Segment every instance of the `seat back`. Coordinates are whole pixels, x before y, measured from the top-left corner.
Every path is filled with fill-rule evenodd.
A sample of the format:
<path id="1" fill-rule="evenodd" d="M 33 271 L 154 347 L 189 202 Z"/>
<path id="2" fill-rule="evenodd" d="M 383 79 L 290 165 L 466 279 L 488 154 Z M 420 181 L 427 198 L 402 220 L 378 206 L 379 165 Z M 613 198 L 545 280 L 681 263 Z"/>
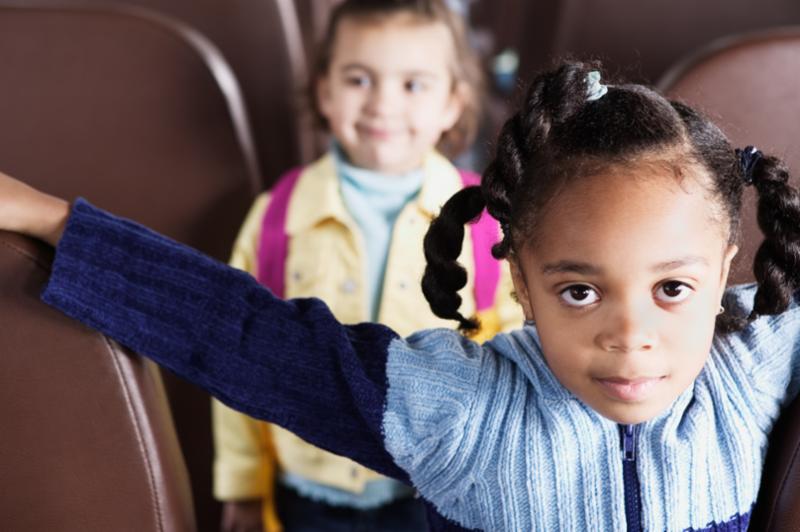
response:
<path id="1" fill-rule="evenodd" d="M 673 67 L 659 83 L 659 88 L 672 98 L 684 101 L 704 112 L 722 128 L 735 147 L 756 146 L 764 152 L 781 157 L 788 165 L 792 174 L 791 181 L 796 187 L 800 181 L 797 175 L 800 170 L 800 106 L 800 84 L 797 79 L 800 68 L 800 26 L 728 39 L 714 43 Z M 731 275 L 734 284 L 753 280 L 752 267 L 755 251 L 763 238 L 755 219 L 756 194 L 752 188 L 747 188 L 744 199 L 741 248 L 735 260 Z"/>
<path id="2" fill-rule="evenodd" d="M 578 0 L 541 0 L 537 2 L 521 2 L 514 0 L 494 0 L 474 3 L 473 22 L 477 27 L 488 29 L 494 37 L 496 51 L 510 46 L 520 51 L 520 71 L 523 81 L 530 80 L 533 72 L 548 66 L 553 58 L 572 57 L 592 57 L 601 59 L 609 73 L 622 72 L 626 80 L 653 83 L 679 58 L 713 40 L 730 34 L 800 23 L 800 4 L 792 0 L 763 0 L 755 10 L 749 0 L 708 0 L 701 2 L 686 0 L 639 2 L 632 0 L 608 0 L 589 2 Z"/>
<path id="3" fill-rule="evenodd" d="M 703 111 L 718 123 L 736 146 L 755 145 L 765 152 L 782 157 L 793 173 L 792 184 L 798 186 L 800 167 L 800 48 L 800 26 L 742 36 L 714 43 L 671 69 L 660 83 L 660 88 L 671 97 L 682 100 Z M 760 495 L 750 525 L 751 530 L 783 532 L 800 531 L 800 399 L 796 399 L 783 413 L 771 435 Z M 755 251 L 763 238 L 755 218 L 756 198 L 751 186 L 746 192 L 743 209 L 742 245 L 732 271 L 732 283 L 753 281 L 752 264 Z"/>
<path id="4" fill-rule="evenodd" d="M 0 481 L 3 486 L 0 507 L 4 530 L 58 530 L 64 532 L 95 532 L 118 531 L 143 532 L 187 531 L 195 529 L 189 484 L 159 373 L 153 364 L 128 352 L 114 342 L 68 318 L 41 302 L 38 297 L 49 275 L 52 250 L 42 244 L 11 233 L 0 233 L 0 307 L 3 342 L 0 346 L 0 423 L 3 433 L 0 443 Z"/>
<path id="5" fill-rule="evenodd" d="M 143 11 L 112 6 L 100 8 L 5 8 L 0 1 L 0 62 L 3 66 L 0 87 L 0 114 L 11 127 L 0 128 L 0 157 L 4 170 L 46 191 L 69 199 L 79 193 L 102 207 L 135 219 L 222 260 L 227 258 L 238 227 L 259 188 L 258 168 L 243 101 L 234 76 L 217 50 L 200 35 L 174 21 Z"/>
<path id="6" fill-rule="evenodd" d="M 81 194 L 99 206 L 138 221 L 221 260 L 227 260 L 235 235 L 260 186 L 257 161 L 243 102 L 236 80 L 218 51 L 206 39 L 180 23 L 153 12 L 107 3 L 98 7 L 10 7 L 0 0 L 0 114 L 6 127 L 0 128 L 0 163 L 4 172 L 20 177 L 40 189 L 68 199 Z M 190 473 L 201 531 L 216 529 L 220 510 L 211 495 L 212 446 L 209 397 L 198 389 L 165 372 L 165 380 L 179 437 Z"/>
<path id="7" fill-rule="evenodd" d="M 239 82 L 252 127 L 252 136 L 262 175 L 262 187 L 269 185 L 288 169 L 302 163 L 310 162 L 315 153 L 309 118 L 301 97 L 301 88 L 305 81 L 307 65 L 301 26 L 294 0 L 106 0 L 102 3 L 107 6 L 131 6 L 143 8 L 179 21 L 195 29 L 213 42 L 229 65 Z M 52 5 L 54 0 L 24 0 L 27 5 Z M 86 5 L 86 0 L 55 0 L 62 5 Z"/>
<path id="8" fill-rule="evenodd" d="M 770 444 L 763 474 L 760 494 L 751 519 L 750 529 L 767 532 L 800 532 L 800 399 L 796 399 L 784 411 L 770 436 Z"/>
<path id="9" fill-rule="evenodd" d="M 190 25 L 209 38 L 219 49 L 239 81 L 252 126 L 254 143 L 262 172 L 262 187 L 267 187 L 289 168 L 311 161 L 317 153 L 309 115 L 302 94 L 307 75 L 307 59 L 301 25 L 294 0 L 214 0 L 201 2 L 197 0 L 113 0 L 119 3 L 140 6 L 169 15 Z"/>

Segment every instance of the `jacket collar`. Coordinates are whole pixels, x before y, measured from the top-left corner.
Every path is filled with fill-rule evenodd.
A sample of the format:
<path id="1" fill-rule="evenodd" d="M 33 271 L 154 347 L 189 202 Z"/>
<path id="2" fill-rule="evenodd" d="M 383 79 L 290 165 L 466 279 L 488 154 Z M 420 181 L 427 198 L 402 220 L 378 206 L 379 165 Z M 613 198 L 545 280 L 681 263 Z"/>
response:
<path id="1" fill-rule="evenodd" d="M 329 153 L 303 169 L 291 197 L 287 215 L 286 230 L 289 235 L 296 234 L 331 219 L 348 226 L 353 226 L 353 221 L 345 206 L 341 196 L 339 179 L 336 170 L 336 162 L 333 154 Z M 423 161 L 424 178 L 420 192 L 413 201 L 422 213 L 431 218 L 437 214 L 445 201 L 461 188 L 461 179 L 457 170 L 446 158 L 437 152 L 431 151 Z"/>

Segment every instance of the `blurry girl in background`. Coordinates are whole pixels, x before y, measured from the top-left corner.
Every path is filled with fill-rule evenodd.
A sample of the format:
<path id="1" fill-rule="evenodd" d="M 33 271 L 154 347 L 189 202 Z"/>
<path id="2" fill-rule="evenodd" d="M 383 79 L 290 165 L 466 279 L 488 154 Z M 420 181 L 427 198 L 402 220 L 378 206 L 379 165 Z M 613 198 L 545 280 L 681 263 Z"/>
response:
<path id="1" fill-rule="evenodd" d="M 445 156 L 459 155 L 473 140 L 479 118 L 482 77 L 477 59 L 467 42 L 463 19 L 442 1 L 345 1 L 333 11 L 312 75 L 310 104 L 321 126 L 332 134 L 332 148 L 314 164 L 286 173 L 271 191 L 257 198 L 235 244 L 231 264 L 252 274 L 281 297 L 321 297 L 344 324 L 378 320 L 405 335 L 417 329 L 449 325 L 430 311 L 419 287 L 425 263 L 421 242 L 430 221 L 445 201 L 466 184 L 478 184 L 478 177 L 456 169 Z M 424 529 L 424 509 L 408 486 L 384 477 L 352 461 L 318 449 L 284 429 L 258 421 L 214 402 L 215 468 L 215 496 L 225 502 L 223 531 L 230 532 L 265 530 L 310 531 L 416 531 Z M 497 234 L 497 224 L 488 216 L 467 238 L 465 263 L 473 276 L 464 305 L 470 315 L 480 314 L 482 339 L 522 323 L 522 313 L 510 297 L 510 279 L 489 254 Z"/>

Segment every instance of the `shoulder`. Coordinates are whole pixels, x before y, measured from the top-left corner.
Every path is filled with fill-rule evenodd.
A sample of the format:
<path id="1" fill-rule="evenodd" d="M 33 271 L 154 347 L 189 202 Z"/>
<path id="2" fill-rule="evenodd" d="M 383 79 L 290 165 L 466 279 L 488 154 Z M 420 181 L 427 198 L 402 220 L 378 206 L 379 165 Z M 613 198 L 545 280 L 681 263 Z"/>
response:
<path id="1" fill-rule="evenodd" d="M 438 374 L 437 381 L 443 384 L 447 381 L 454 381 L 449 385 L 456 386 L 465 392 L 474 386 L 476 377 L 484 354 L 481 346 L 452 329 L 439 328 L 420 331 L 404 339 L 393 342 L 389 347 L 389 356 L 387 364 L 387 376 L 390 388 L 394 387 L 396 392 L 405 394 L 405 388 L 414 387 L 414 383 L 428 378 L 432 374 Z M 430 393 L 447 392 L 431 388 Z"/>
<path id="2" fill-rule="evenodd" d="M 463 435 L 470 430 L 478 412 L 510 401 L 519 394 L 536 389 L 550 400 L 568 399 L 569 395 L 550 372 L 541 353 L 535 328 L 527 327 L 511 333 L 501 333 L 489 342 L 479 344 L 450 329 L 432 329 L 417 333 L 403 340 L 398 339 L 389 344 L 386 371 L 388 389 L 384 426 L 388 449 L 401 463 L 407 460 L 416 463 L 426 454 L 418 446 L 429 445 L 432 438 L 441 442 L 435 455 L 444 459 L 457 449 Z"/>
<path id="3" fill-rule="evenodd" d="M 258 242 L 261 237 L 262 226 L 265 213 L 270 200 L 270 196 L 269 192 L 262 192 L 254 200 L 240 228 L 234 243 L 229 260 L 229 264 L 234 267 L 255 274 L 256 272 L 256 258 L 258 246 Z"/>
<path id="4" fill-rule="evenodd" d="M 486 490 L 499 479 L 510 481 L 509 472 L 498 461 L 521 448 L 511 441 L 528 433 L 527 428 L 543 416 L 558 417 L 580 406 L 556 380 L 547 378 L 548 370 L 541 354 L 535 328 L 526 327 L 511 333 L 501 333 L 492 340 L 480 345 L 451 330 L 439 329 L 421 332 L 403 340 L 395 340 L 388 350 L 387 375 L 388 387 L 383 422 L 384 444 L 396 464 L 406 471 L 415 486 L 447 516 L 471 528 L 481 528 L 476 510 L 490 493 Z M 551 401 L 566 399 L 575 405 L 554 405 Z M 481 485 L 476 492 L 476 478 Z"/>
<path id="5" fill-rule="evenodd" d="M 798 294 L 795 294 L 787 310 L 777 315 L 760 316 L 740 331 L 716 335 L 712 356 L 718 368 L 727 367 L 739 374 L 742 382 L 751 382 L 755 389 L 772 398 L 781 398 L 794 389 L 795 374 L 800 373 L 800 304 L 798 304 Z M 724 303 L 727 312 L 732 312 L 741 316 L 748 316 L 753 307 L 753 302 L 757 286 L 754 284 L 733 287 L 726 292 Z"/>
<path id="6" fill-rule="evenodd" d="M 464 378 L 464 384 L 474 385 L 477 373 L 485 370 L 488 365 L 506 365 L 519 367 L 524 373 L 537 374 L 541 371 L 535 361 L 543 361 L 535 328 L 528 327 L 507 333 L 501 333 L 485 343 L 479 343 L 452 329 L 442 328 L 424 330 L 413 334 L 404 339 L 399 339 L 389 347 L 389 371 L 396 375 L 415 373 L 423 374 L 428 371 L 447 374 L 444 378 Z M 525 368 L 530 367 L 530 372 Z"/>
<path id="7" fill-rule="evenodd" d="M 429 210 L 437 212 L 443 203 L 463 187 L 460 171 L 445 157 L 436 151 L 431 151 L 425 158 L 423 164 L 424 175 L 420 198 L 423 202 L 423 206 Z"/>
<path id="8" fill-rule="evenodd" d="M 742 342 L 757 350 L 774 350 L 781 344 L 785 349 L 797 344 L 800 339 L 800 293 L 795 293 L 792 298 L 787 309 L 780 314 L 760 316 L 740 331 L 719 335 L 730 342 Z M 757 284 L 740 285 L 729 288 L 726 292 L 724 300 L 725 311 L 738 316 L 748 316 L 752 310 L 757 289 Z"/>
<path id="9" fill-rule="evenodd" d="M 269 191 L 265 191 L 258 194 L 252 203 L 245 221 L 245 225 L 252 219 L 261 219 L 271 200 L 271 194 Z"/>
<path id="10" fill-rule="evenodd" d="M 437 373 L 437 383 L 444 384 L 452 380 L 454 386 L 471 393 L 478 384 L 478 378 L 484 384 L 494 379 L 513 376 L 546 387 L 548 392 L 557 393 L 560 386 L 550 371 L 543 355 L 536 328 L 528 326 L 513 331 L 500 333 L 484 344 L 474 341 L 455 330 L 446 328 L 430 329 L 418 332 L 404 339 L 398 339 L 390 345 L 387 369 L 390 387 L 392 383 L 399 384 L 406 380 L 408 385 L 414 386 L 412 382 L 421 380 L 429 373 Z"/>
<path id="11" fill-rule="evenodd" d="M 273 195 L 279 195 L 291 192 L 293 196 L 297 193 L 304 193 L 309 181 L 313 183 L 323 179 L 336 179 L 336 168 L 334 157 L 331 153 L 326 153 L 316 160 L 306 165 L 300 165 L 289 169 L 279 176 L 270 189 Z"/>

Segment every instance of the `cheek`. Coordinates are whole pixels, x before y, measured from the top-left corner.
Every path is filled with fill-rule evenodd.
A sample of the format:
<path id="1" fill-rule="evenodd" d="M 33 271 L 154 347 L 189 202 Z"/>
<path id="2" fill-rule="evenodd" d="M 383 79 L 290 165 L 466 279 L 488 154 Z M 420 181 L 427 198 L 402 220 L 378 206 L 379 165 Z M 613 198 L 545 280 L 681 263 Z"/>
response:
<path id="1" fill-rule="evenodd" d="M 672 359 L 672 366 L 676 372 L 684 375 L 688 378 L 699 371 L 705 363 L 708 357 L 712 342 L 716 315 L 703 306 L 698 305 L 696 310 L 681 317 L 683 319 L 671 321 L 661 335 L 661 342 Z"/>
<path id="2" fill-rule="evenodd" d="M 447 119 L 448 109 L 447 107 L 448 95 L 431 95 L 425 98 L 420 99 L 411 106 L 411 122 L 419 134 L 437 139 L 442 133 L 448 129 L 449 124 Z"/>
<path id="3" fill-rule="evenodd" d="M 587 349 L 587 344 L 590 344 L 591 333 L 573 323 L 569 325 L 546 318 L 542 322 L 537 314 L 537 327 L 545 359 L 548 365 L 556 376 L 562 383 L 567 384 L 588 369 L 591 364 L 591 349 Z"/>
<path id="4" fill-rule="evenodd" d="M 331 116 L 328 120 L 329 127 L 332 134 L 337 141 L 349 151 L 353 150 L 359 144 L 359 139 L 356 127 L 357 121 L 357 117 L 355 116 L 345 108 L 338 108 Z"/>
<path id="5" fill-rule="evenodd" d="M 662 319 L 662 340 L 665 344 L 685 347 L 692 346 L 709 346 L 712 338 L 717 315 L 718 303 L 716 292 L 708 286 L 695 293 L 690 302 L 672 313 L 666 314 Z"/>
<path id="6" fill-rule="evenodd" d="M 331 99 L 330 110 L 328 119 L 331 124 L 335 124 L 339 127 L 351 127 L 357 119 L 364 97 L 356 91 L 340 88 L 331 95 Z"/>

